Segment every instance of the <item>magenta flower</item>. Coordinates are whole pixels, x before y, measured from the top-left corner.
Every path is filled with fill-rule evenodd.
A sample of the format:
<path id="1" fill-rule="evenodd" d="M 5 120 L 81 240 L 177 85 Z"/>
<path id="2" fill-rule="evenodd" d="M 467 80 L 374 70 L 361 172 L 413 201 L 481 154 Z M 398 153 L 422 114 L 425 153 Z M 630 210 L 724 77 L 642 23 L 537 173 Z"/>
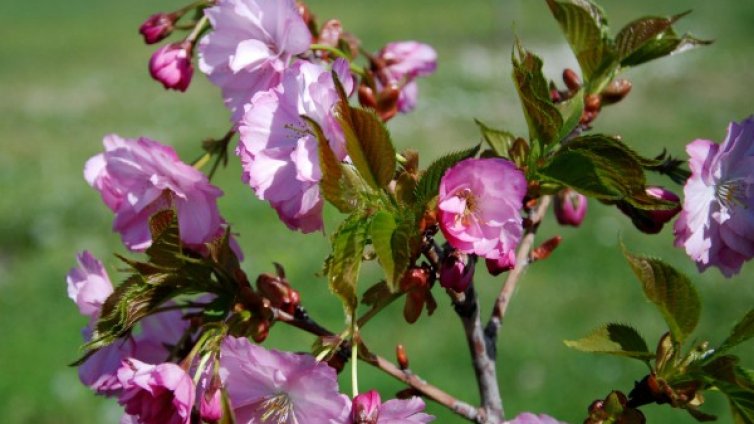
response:
<path id="1" fill-rule="evenodd" d="M 523 235 L 522 220 L 520 213 L 523 198 L 527 191 L 527 183 L 522 172 L 507 160 L 495 158 L 487 159 L 465 159 L 447 170 L 440 182 L 438 205 L 438 222 L 443 233 L 450 245 L 462 252 L 512 264 L 515 264 L 515 249 Z"/>
<path id="2" fill-rule="evenodd" d="M 260 199 L 268 201 L 288 227 L 307 233 L 323 229 L 322 210 L 323 204 L 318 185 L 321 178 L 318 154 L 318 142 L 300 115 L 305 115 L 319 123 L 339 160 L 345 158 L 346 154 L 342 133 L 333 116 L 332 109 L 338 98 L 330 72 L 322 66 L 306 62 L 298 62 L 284 73 L 283 80 L 278 88 L 257 94 L 251 101 L 239 126 L 240 140 L 236 153 L 240 156 L 244 172 L 243 177 Z M 347 61 L 337 60 L 333 67 L 349 93 L 354 88 Z"/>
<path id="3" fill-rule="evenodd" d="M 555 216 L 559 225 L 567 225 L 577 227 L 582 223 L 587 211 L 588 201 L 585 196 L 571 189 L 567 188 L 562 190 L 555 196 L 554 207 Z"/>
<path id="4" fill-rule="evenodd" d="M 105 270 L 103 264 L 88 251 L 84 251 L 77 255 L 78 267 L 72 268 L 67 276 L 67 285 L 68 295 L 77 305 L 81 314 L 95 319 L 99 316 L 102 305 L 110 294 L 113 292 L 113 287 Z"/>
<path id="5" fill-rule="evenodd" d="M 299 13 L 294 0 L 224 0 L 204 11 L 214 29 L 199 43 L 199 69 L 207 75 L 210 81 L 221 88 L 226 106 L 231 110 L 233 122 L 238 122 L 244 114 L 244 105 L 248 104 L 256 93 L 277 86 L 292 57 L 307 50 L 311 43 L 311 33 Z"/>
<path id="6" fill-rule="evenodd" d="M 193 74 L 193 66 L 191 61 L 192 55 L 192 44 L 185 40 L 184 42 L 167 44 L 156 51 L 152 56 L 149 63 L 149 72 L 153 79 L 161 83 L 165 89 L 170 89 L 184 91 L 189 87 Z"/>
<path id="7" fill-rule="evenodd" d="M 391 83 L 396 83 L 402 87 L 398 101 L 398 109 L 405 114 L 415 107 L 418 96 L 418 87 L 415 81 L 417 77 L 429 75 L 435 71 L 437 66 L 437 54 L 431 46 L 414 41 L 388 43 L 376 56 L 384 63 L 385 75 L 377 79 L 378 89 Z"/>
<path id="8" fill-rule="evenodd" d="M 543 414 L 536 415 L 532 413 L 526 412 L 520 414 L 512 420 L 506 422 L 506 424 L 567 424 L 557 420 L 547 415 Z"/>
<path id="9" fill-rule="evenodd" d="M 176 209 L 181 236 L 184 243 L 191 246 L 199 246 L 223 234 L 223 223 L 215 201 L 223 192 L 209 183 L 205 175 L 180 160 L 173 148 L 145 138 L 125 139 L 115 135 L 104 137 L 105 152 L 91 158 L 85 166 L 85 177 L 89 184 L 99 191 L 105 204 L 115 213 L 114 230 L 120 234 L 125 245 L 131 250 L 140 251 L 146 249 L 151 243 L 148 221 L 153 214 L 160 210 L 172 207 Z"/>
<path id="10" fill-rule="evenodd" d="M 150 365 L 132 358 L 123 361 L 123 365 L 118 371 L 118 377 L 123 389 L 118 401 L 125 406 L 125 412 L 135 417 L 140 424 L 189 424 L 195 397 L 195 388 L 191 377 L 178 365 L 171 363 L 162 363 L 158 365 Z"/>
<path id="11" fill-rule="evenodd" d="M 371 390 L 369 392 L 361 394 L 355 397 L 352 402 L 351 424 L 424 424 L 433 421 L 434 417 L 423 412 L 426 407 L 422 399 L 418 397 L 414 397 L 405 400 L 395 399 L 382 403 L 378 392 Z"/>
<path id="12" fill-rule="evenodd" d="M 173 14 L 162 13 L 158 13 L 149 17 L 139 28 L 139 32 L 143 37 L 146 44 L 153 44 L 158 42 L 169 36 L 172 31 L 177 16 Z"/>
<path id="13" fill-rule="evenodd" d="M 502 273 L 510 270 L 515 267 L 516 261 L 515 253 L 509 252 L 508 254 L 500 256 L 496 259 L 485 259 L 485 264 L 488 271 L 492 276 L 496 276 Z"/>
<path id="14" fill-rule="evenodd" d="M 457 251 L 454 251 L 447 255 L 440 267 L 440 283 L 442 287 L 453 290 L 460 293 L 465 291 L 472 282 L 474 274 L 475 267 L 468 256 Z"/>
<path id="15" fill-rule="evenodd" d="M 325 363 L 317 362 L 312 356 L 271 350 L 252 344 L 245 338 L 227 337 L 221 346 L 220 361 L 220 375 L 227 392 L 238 423 L 247 424 L 270 422 L 279 423 L 347 423 L 350 411 L 350 403 L 347 397 L 339 393 L 336 372 Z"/>
<path id="16" fill-rule="evenodd" d="M 692 174 L 685 184 L 683 210 L 675 225 L 675 245 L 684 248 L 686 252 L 697 264 L 701 272 L 711 266 L 717 266 L 727 278 L 739 272 L 744 262 L 754 257 L 754 115 L 740 123 L 731 122 L 726 138 L 721 145 L 705 140 L 697 140 L 687 145 L 686 150 L 690 157 L 690 167 Z"/>

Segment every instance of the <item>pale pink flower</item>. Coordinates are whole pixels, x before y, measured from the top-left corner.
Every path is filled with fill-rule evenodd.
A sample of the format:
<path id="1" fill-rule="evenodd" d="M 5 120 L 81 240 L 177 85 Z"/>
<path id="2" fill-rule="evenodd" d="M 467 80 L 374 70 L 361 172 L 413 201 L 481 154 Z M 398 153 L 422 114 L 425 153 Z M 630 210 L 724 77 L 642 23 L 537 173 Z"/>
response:
<path id="1" fill-rule="evenodd" d="M 124 359 L 122 366 L 117 374 L 122 387 L 122 392 L 119 397 L 119 403 L 125 406 L 125 412 L 135 417 L 140 424 L 189 424 L 195 397 L 195 386 L 190 376 L 178 365 L 171 363 L 164 363 L 153 365 L 142 362 L 132 358 Z"/>
<path id="2" fill-rule="evenodd" d="M 754 257 L 754 115 L 740 123 L 731 122 L 727 135 L 722 144 L 700 139 L 687 145 L 686 150 L 690 157 L 691 176 L 684 187 L 684 200 L 682 213 L 675 224 L 675 245 L 684 248 L 686 252 L 696 263 L 701 272 L 711 266 L 717 266 L 727 278 L 739 272 L 744 262 Z"/>
<path id="3" fill-rule="evenodd" d="M 115 213 L 114 230 L 120 234 L 125 245 L 131 250 L 140 251 L 146 249 L 152 243 L 148 224 L 151 216 L 160 210 L 172 207 L 176 209 L 181 237 L 184 243 L 191 246 L 199 246 L 221 235 L 223 231 L 223 223 L 218 210 L 216 200 L 223 192 L 209 183 L 205 175 L 180 160 L 173 148 L 145 138 L 125 139 L 113 134 L 104 138 L 105 152 L 95 156 L 88 161 L 85 168 L 85 177 L 89 184 L 99 191 L 105 204 Z"/>
<path id="4" fill-rule="evenodd" d="M 580 226 L 587 212 L 588 202 L 587 197 L 569 188 L 565 188 L 556 194 L 554 202 L 554 210 L 557 221 L 560 225 L 566 225 L 576 227 Z"/>
<path id="5" fill-rule="evenodd" d="M 515 249 L 523 235 L 521 212 L 523 198 L 527 191 L 527 183 L 522 172 L 507 160 L 496 158 L 467 159 L 458 163 L 446 171 L 440 182 L 438 205 L 438 222 L 445 237 L 451 246 L 465 253 L 514 264 L 515 259 Z"/>
<path id="6" fill-rule="evenodd" d="M 236 153 L 240 156 L 243 168 L 243 178 L 251 187 L 260 199 L 268 201 L 288 227 L 307 233 L 323 229 L 322 214 L 323 203 L 318 186 L 321 176 L 318 153 L 318 141 L 300 115 L 306 115 L 320 125 L 338 159 L 345 159 L 346 153 L 342 133 L 331 111 L 338 98 L 330 72 L 323 66 L 306 62 L 298 62 L 285 72 L 280 86 L 275 89 L 259 93 L 252 99 L 239 126 L 240 140 Z M 349 92 L 353 89 L 353 82 L 349 72 L 347 62 L 339 60 L 332 66 Z"/>
<path id="7" fill-rule="evenodd" d="M 374 390 L 358 395 L 352 401 L 351 424 L 424 424 L 433 421 L 434 417 L 423 412 L 426 407 L 422 399 L 418 397 L 414 397 L 405 400 L 395 399 L 382 403 L 379 394 Z"/>
<path id="8" fill-rule="evenodd" d="M 311 44 L 311 33 L 299 13 L 294 0 L 223 0 L 204 11 L 214 29 L 199 43 L 199 69 L 207 75 L 211 82 L 220 87 L 227 107 L 231 110 L 233 122 L 238 122 L 244 114 L 244 107 L 257 92 L 264 91 L 276 86 L 281 81 L 282 73 L 287 67 L 293 56 L 305 52 Z"/>
<path id="9" fill-rule="evenodd" d="M 143 37 L 146 44 L 153 44 L 158 42 L 170 35 L 173 30 L 177 15 L 164 13 L 158 13 L 149 17 L 139 28 L 139 32 Z"/>
<path id="10" fill-rule="evenodd" d="M 191 81 L 193 75 L 192 54 L 192 42 L 184 41 L 185 42 L 167 44 L 156 51 L 152 56 L 149 63 L 149 71 L 152 78 L 161 83 L 165 89 L 172 89 L 184 92 L 188 87 Z"/>
<path id="11" fill-rule="evenodd" d="M 404 113 L 411 111 L 415 107 L 418 96 L 418 87 L 415 80 L 417 77 L 431 75 L 437 68 L 437 54 L 431 46 L 414 41 L 390 42 L 376 55 L 385 65 L 384 71 L 386 71 L 388 78 L 377 79 L 379 88 L 390 83 L 396 83 L 402 86 L 398 102 L 398 109 Z"/>
<path id="12" fill-rule="evenodd" d="M 350 413 L 350 403 L 348 398 L 339 392 L 336 372 L 325 363 L 316 361 L 312 356 L 271 350 L 253 344 L 244 338 L 237 338 L 230 336 L 225 339 L 221 347 L 220 360 L 220 375 L 227 391 L 238 424 L 258 424 L 266 422 L 285 423 L 346 423 Z"/>
<path id="13" fill-rule="evenodd" d="M 113 287 L 102 263 L 88 251 L 83 251 L 77 255 L 78 267 L 72 268 L 67 275 L 67 287 L 68 295 L 77 305 L 81 314 L 93 318 L 98 317 L 103 304 L 107 298 L 113 291 Z"/>
<path id="14" fill-rule="evenodd" d="M 532 413 L 526 412 L 520 414 L 512 420 L 506 422 L 506 424 L 567 424 L 557 420 L 547 415 L 543 414 L 536 415 Z"/>

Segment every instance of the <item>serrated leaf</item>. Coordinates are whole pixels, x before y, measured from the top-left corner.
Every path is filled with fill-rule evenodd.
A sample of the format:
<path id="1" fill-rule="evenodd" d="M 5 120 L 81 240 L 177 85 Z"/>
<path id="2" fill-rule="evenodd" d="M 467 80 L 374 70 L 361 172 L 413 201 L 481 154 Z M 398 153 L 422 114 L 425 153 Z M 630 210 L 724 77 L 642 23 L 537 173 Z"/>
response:
<path id="1" fill-rule="evenodd" d="M 367 232 L 370 225 L 370 220 L 359 214 L 353 214 L 346 219 L 332 236 L 332 252 L 325 264 L 325 271 L 331 291 L 340 298 L 349 314 L 353 312 L 357 304 L 356 290 L 360 268 L 362 261 L 363 251 L 367 241 Z"/>
<path id="2" fill-rule="evenodd" d="M 587 336 L 578 340 L 568 340 L 564 342 L 567 346 L 581 351 L 588 352 L 630 357 L 638 359 L 645 362 L 653 358 L 654 354 L 650 352 L 646 343 L 642 336 L 632 327 L 621 324 L 607 324 L 595 330 Z"/>
<path id="3" fill-rule="evenodd" d="M 618 33 L 615 39 L 615 43 L 619 59 L 623 59 L 635 52 L 649 42 L 655 39 L 669 28 L 677 21 L 691 12 L 689 11 L 669 18 L 663 17 L 644 17 L 633 21 L 624 26 Z"/>
<path id="4" fill-rule="evenodd" d="M 714 384 L 728 399 L 732 414 L 734 423 L 739 424 L 754 424 L 754 391 L 745 389 L 729 383 L 719 381 Z"/>
<path id="5" fill-rule="evenodd" d="M 669 327 L 673 340 L 681 344 L 696 327 L 698 323 L 701 309 L 701 304 L 696 290 L 686 276 L 662 260 L 631 254 L 623 245 L 623 253 L 632 269 L 642 284 L 646 297 L 657 306 Z"/>
<path id="6" fill-rule="evenodd" d="M 490 146 L 497 156 L 508 158 L 508 152 L 516 138 L 514 135 L 506 131 L 494 129 L 475 119 L 475 122 L 480 129 L 482 136 L 489 146 Z"/>
<path id="7" fill-rule="evenodd" d="M 171 209 L 164 209 L 151 216 L 149 220 L 149 226 L 152 238 L 152 244 L 146 249 L 146 253 L 150 260 L 151 265 L 166 268 L 175 268 L 181 265 L 182 248 L 179 231 L 179 226 L 176 212 Z"/>
<path id="8" fill-rule="evenodd" d="M 558 137 L 559 141 L 565 139 L 576 127 L 579 123 L 584 109 L 584 93 L 583 88 L 578 91 L 569 99 L 556 105 L 560 113 L 563 120 L 563 124 Z"/>
<path id="9" fill-rule="evenodd" d="M 542 71 L 542 60 L 538 57 L 527 51 L 517 44 L 512 56 L 513 72 L 513 80 L 522 103 L 530 134 L 530 139 L 539 141 L 540 145 L 545 146 L 556 141 L 563 125 L 563 120 L 557 108 L 551 101 L 547 82 Z"/>
<path id="10" fill-rule="evenodd" d="M 438 195 L 440 181 L 447 170 L 460 161 L 473 157 L 479 152 L 480 144 L 472 148 L 448 154 L 433 162 L 427 169 L 421 177 L 417 185 L 416 192 L 417 205 L 421 210 L 422 214 L 426 205 L 431 199 Z"/>
<path id="11" fill-rule="evenodd" d="M 373 217 L 371 222 L 370 231 L 372 242 L 380 264 L 384 271 L 387 284 L 393 290 L 397 285 L 395 273 L 396 268 L 393 253 L 392 239 L 397 226 L 395 218 L 391 213 L 384 211 L 379 211 Z"/>
<path id="12" fill-rule="evenodd" d="M 394 264 L 394 270 L 393 285 L 388 287 L 394 292 L 398 292 L 400 280 L 410 264 L 413 256 L 418 254 L 418 250 L 421 244 L 421 235 L 417 227 L 414 215 L 410 211 L 406 210 L 397 221 L 397 227 L 393 233 L 391 240 L 391 244 Z"/>
<path id="13" fill-rule="evenodd" d="M 638 65 L 666 56 L 681 53 L 696 47 L 706 45 L 712 44 L 713 41 L 699 39 L 689 34 L 678 36 L 671 26 L 660 33 L 627 56 L 621 59 L 620 64 L 625 67 Z"/>
<path id="14" fill-rule="evenodd" d="M 754 309 L 751 309 L 742 320 L 738 322 L 727 339 L 723 342 L 718 350 L 720 352 L 727 350 L 754 337 Z"/>
<path id="15" fill-rule="evenodd" d="M 548 5 L 553 15 L 560 25 L 563 32 L 576 57 L 585 79 L 590 82 L 607 73 L 615 62 L 615 55 L 614 50 L 606 33 L 606 21 L 599 8 L 589 0 L 578 0 L 567 2 L 563 1 L 547 0 Z"/>

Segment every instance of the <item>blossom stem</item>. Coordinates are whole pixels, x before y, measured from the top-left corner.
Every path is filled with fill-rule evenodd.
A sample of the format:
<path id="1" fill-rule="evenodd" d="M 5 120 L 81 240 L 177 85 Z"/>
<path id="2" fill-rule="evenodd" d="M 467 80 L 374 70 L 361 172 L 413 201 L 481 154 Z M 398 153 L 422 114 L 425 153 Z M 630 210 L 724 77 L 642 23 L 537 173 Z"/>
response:
<path id="1" fill-rule="evenodd" d="M 185 40 L 193 44 L 199 36 L 208 26 L 208 18 L 205 14 L 197 23 L 192 31 Z"/>
<path id="2" fill-rule="evenodd" d="M 354 398 L 359 394 L 358 387 L 358 332 L 358 328 L 356 324 L 354 324 L 353 329 L 351 348 L 351 369 L 352 397 Z"/>

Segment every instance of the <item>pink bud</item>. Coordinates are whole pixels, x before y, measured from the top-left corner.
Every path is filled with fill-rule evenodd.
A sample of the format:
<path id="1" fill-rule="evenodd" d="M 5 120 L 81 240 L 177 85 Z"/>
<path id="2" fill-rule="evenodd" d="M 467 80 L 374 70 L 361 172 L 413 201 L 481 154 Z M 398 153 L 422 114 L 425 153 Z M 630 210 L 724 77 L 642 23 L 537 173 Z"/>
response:
<path id="1" fill-rule="evenodd" d="M 555 197 L 554 208 L 556 218 L 559 224 L 577 227 L 581 224 L 586 214 L 588 202 L 586 197 L 569 188 L 567 188 L 560 191 Z"/>
<path id="2" fill-rule="evenodd" d="M 469 259 L 467 255 L 457 251 L 453 251 L 445 258 L 440 268 L 440 283 L 442 287 L 453 290 L 456 292 L 464 292 L 472 282 L 475 268 Z"/>
<path id="3" fill-rule="evenodd" d="M 679 202 L 680 198 L 673 192 L 659 186 L 648 186 L 646 189 L 647 194 L 655 198 L 673 202 Z M 664 210 L 649 211 L 655 221 L 663 223 L 663 224 L 669 221 L 681 210 L 680 204 L 678 207 L 672 209 Z"/>
<path id="4" fill-rule="evenodd" d="M 370 391 L 356 396 L 352 402 L 352 410 L 351 415 L 353 424 L 376 424 L 378 421 L 381 403 L 381 399 L 379 393 L 374 390 L 370 390 Z"/>
<path id="5" fill-rule="evenodd" d="M 496 276 L 502 273 L 514 268 L 516 260 L 515 257 L 515 253 L 516 252 L 512 251 L 505 255 L 501 255 L 498 259 L 486 259 L 485 263 L 488 271 L 492 276 Z"/>
<path id="6" fill-rule="evenodd" d="M 665 224 L 681 211 L 680 199 L 676 194 L 662 187 L 656 186 L 650 186 L 646 188 L 646 193 L 650 196 L 659 199 L 679 203 L 675 208 L 663 210 L 641 210 L 636 208 L 625 202 L 619 202 L 617 206 L 624 214 L 630 217 L 635 227 L 641 231 L 648 234 L 655 234 L 660 232 Z"/>
<path id="7" fill-rule="evenodd" d="M 185 40 L 184 42 L 167 44 L 159 49 L 153 54 L 149 63 L 149 70 L 152 78 L 161 83 L 167 89 L 171 89 L 185 91 L 189 86 L 193 73 L 193 66 L 191 61 L 192 53 L 192 44 Z"/>
<path id="8" fill-rule="evenodd" d="M 222 417 L 222 408 L 221 391 L 218 389 L 206 391 L 201 397 L 200 404 L 200 414 L 203 421 L 213 423 L 219 421 Z"/>
<path id="9" fill-rule="evenodd" d="M 173 26 L 175 22 L 175 18 L 174 14 L 158 13 L 149 17 L 139 28 L 139 32 L 143 37 L 146 44 L 153 44 L 158 42 L 170 35 L 173 30 Z"/>

